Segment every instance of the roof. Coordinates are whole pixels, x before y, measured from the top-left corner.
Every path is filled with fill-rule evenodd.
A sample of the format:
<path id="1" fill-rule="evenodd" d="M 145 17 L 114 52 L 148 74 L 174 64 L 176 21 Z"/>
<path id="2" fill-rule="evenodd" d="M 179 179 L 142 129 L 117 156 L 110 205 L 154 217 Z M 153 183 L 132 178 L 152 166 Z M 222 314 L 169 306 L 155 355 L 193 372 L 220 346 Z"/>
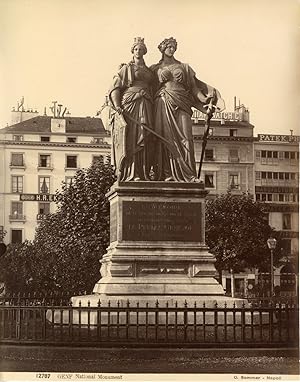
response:
<path id="1" fill-rule="evenodd" d="M 12 125 L 0 130 L 0 132 L 7 133 L 51 133 L 51 121 L 52 117 L 48 116 L 38 116 L 13 125 Z M 102 120 L 100 118 L 82 117 L 66 117 L 66 133 L 72 133 L 70 134 L 80 133 L 95 133 L 97 134 L 106 133 Z"/>

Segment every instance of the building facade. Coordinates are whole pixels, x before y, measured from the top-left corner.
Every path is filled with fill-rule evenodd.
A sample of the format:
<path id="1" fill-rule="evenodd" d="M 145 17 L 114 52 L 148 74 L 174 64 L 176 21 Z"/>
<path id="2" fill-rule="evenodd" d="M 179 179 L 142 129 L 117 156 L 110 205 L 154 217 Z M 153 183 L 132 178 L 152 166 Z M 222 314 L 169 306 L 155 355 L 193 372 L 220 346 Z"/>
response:
<path id="1" fill-rule="evenodd" d="M 101 156 L 105 158 L 110 155 L 110 137 L 104 127 L 100 118 L 93 118 L 36 116 L 36 112 L 26 112 L 25 119 L 22 111 L 13 111 L 13 119 L 16 123 L 9 127 L 0 130 L 0 208 L 1 212 L 0 221 L 0 226 L 6 233 L 4 243 L 15 243 L 34 238 L 36 225 L 49 213 L 56 210 L 55 197 L 55 192 L 61 188 L 63 181 L 70 184 L 78 168 L 88 168 L 93 161 Z"/>

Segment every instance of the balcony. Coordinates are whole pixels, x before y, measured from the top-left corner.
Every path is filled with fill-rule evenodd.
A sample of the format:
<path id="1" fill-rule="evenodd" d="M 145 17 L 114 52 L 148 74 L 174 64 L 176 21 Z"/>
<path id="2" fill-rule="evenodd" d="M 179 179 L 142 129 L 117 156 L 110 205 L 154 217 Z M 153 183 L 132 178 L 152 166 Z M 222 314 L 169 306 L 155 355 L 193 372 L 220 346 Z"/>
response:
<path id="1" fill-rule="evenodd" d="M 9 169 L 18 169 L 25 170 L 26 168 L 26 167 L 24 163 L 18 164 L 10 163 L 9 167 L 11 168 Z"/>
<path id="2" fill-rule="evenodd" d="M 26 220 L 26 216 L 22 214 L 15 213 L 11 215 L 9 215 L 9 218 L 10 222 L 14 221 L 25 222 Z"/>
<path id="3" fill-rule="evenodd" d="M 240 162 L 240 158 L 238 157 L 228 157 L 228 161 L 232 163 L 239 163 Z"/>
<path id="4" fill-rule="evenodd" d="M 36 218 L 37 221 L 41 221 L 45 219 L 46 219 L 46 217 L 50 214 L 38 214 L 37 213 Z"/>

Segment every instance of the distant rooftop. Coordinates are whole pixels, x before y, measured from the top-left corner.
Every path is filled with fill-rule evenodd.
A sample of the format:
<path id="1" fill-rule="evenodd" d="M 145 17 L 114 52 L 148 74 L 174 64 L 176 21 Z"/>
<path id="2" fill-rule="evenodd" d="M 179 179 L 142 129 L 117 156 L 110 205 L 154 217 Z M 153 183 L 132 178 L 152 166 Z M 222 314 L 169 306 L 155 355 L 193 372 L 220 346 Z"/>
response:
<path id="1" fill-rule="evenodd" d="M 0 129 L 0 133 L 51 133 L 51 119 L 54 117 L 48 116 L 37 116 L 16 124 Z M 95 133 L 97 134 L 106 133 L 104 126 L 100 118 L 82 117 L 65 117 L 66 123 L 66 133 L 72 133 L 70 134 L 81 133 Z"/>

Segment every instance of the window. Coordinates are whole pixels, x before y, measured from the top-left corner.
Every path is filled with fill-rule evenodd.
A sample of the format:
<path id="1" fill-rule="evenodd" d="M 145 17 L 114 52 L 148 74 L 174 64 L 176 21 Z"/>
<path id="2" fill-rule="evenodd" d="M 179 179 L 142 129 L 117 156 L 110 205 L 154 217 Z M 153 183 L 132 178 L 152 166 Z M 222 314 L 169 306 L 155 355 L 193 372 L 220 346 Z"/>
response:
<path id="1" fill-rule="evenodd" d="M 237 129 L 230 129 L 229 132 L 230 134 L 229 135 L 233 137 L 233 136 L 237 136 Z"/>
<path id="2" fill-rule="evenodd" d="M 288 152 L 284 152 L 284 157 L 285 159 L 289 159 L 290 157 L 290 153 Z"/>
<path id="3" fill-rule="evenodd" d="M 72 155 L 68 155 L 66 158 L 66 167 L 69 168 L 77 168 L 77 156 Z"/>
<path id="4" fill-rule="evenodd" d="M 289 180 L 290 176 L 289 177 L 289 173 L 284 173 L 285 180 Z"/>
<path id="5" fill-rule="evenodd" d="M 278 196 L 279 202 L 283 202 L 284 200 L 284 195 L 283 194 L 279 194 L 279 198 Z"/>
<path id="6" fill-rule="evenodd" d="M 275 172 L 273 174 L 273 179 L 277 179 L 276 180 L 278 179 L 278 174 L 279 173 Z"/>
<path id="7" fill-rule="evenodd" d="M 283 180 L 284 178 L 284 173 L 280 172 L 279 173 L 279 180 Z"/>
<path id="8" fill-rule="evenodd" d="M 256 201 L 260 201 L 260 194 L 256 194 Z"/>
<path id="9" fill-rule="evenodd" d="M 277 151 L 273 151 L 273 158 L 277 159 L 278 157 L 278 152 Z"/>
<path id="10" fill-rule="evenodd" d="M 282 226 L 283 230 L 290 230 L 291 228 L 291 214 L 287 213 L 284 213 L 282 216 Z"/>
<path id="11" fill-rule="evenodd" d="M 205 187 L 209 188 L 213 188 L 215 187 L 214 182 L 214 175 L 212 174 L 205 174 Z"/>
<path id="12" fill-rule="evenodd" d="M 207 161 L 211 161 L 214 160 L 214 153 L 213 149 L 206 149 L 205 151 L 205 155 L 204 159 Z"/>
<path id="13" fill-rule="evenodd" d="M 24 166 L 23 153 L 12 153 L 11 156 L 11 166 L 19 166 L 23 167 Z"/>
<path id="14" fill-rule="evenodd" d="M 41 176 L 40 178 L 39 176 L 39 193 L 44 194 L 49 194 L 50 192 L 50 177 L 45 177 Z"/>
<path id="15" fill-rule="evenodd" d="M 238 189 L 239 187 L 239 182 L 238 178 L 239 178 L 238 174 L 229 174 L 229 187 L 232 189 Z"/>
<path id="16" fill-rule="evenodd" d="M 279 153 L 279 159 L 282 160 L 283 160 L 284 156 L 284 153 L 281 151 L 279 151 L 278 155 Z"/>
<path id="17" fill-rule="evenodd" d="M 267 194 L 267 201 L 270 202 L 272 201 L 272 194 Z"/>
<path id="18" fill-rule="evenodd" d="M 12 176 L 12 192 L 15 193 L 22 193 L 23 191 L 23 176 Z"/>
<path id="19" fill-rule="evenodd" d="M 13 244 L 22 243 L 22 230 L 18 229 L 12 229 L 11 232 L 11 243 Z"/>
<path id="20" fill-rule="evenodd" d="M 262 150 L 261 154 L 262 158 L 266 158 L 266 151 L 264 150 Z"/>
<path id="21" fill-rule="evenodd" d="M 48 168 L 50 167 L 51 156 L 47 154 L 48 155 L 44 154 L 40 154 L 39 157 L 39 167 Z"/>
<path id="22" fill-rule="evenodd" d="M 267 175 L 267 173 L 265 172 L 263 172 L 261 173 L 262 179 L 266 179 Z"/>
<path id="23" fill-rule="evenodd" d="M 229 161 L 234 162 L 238 162 L 239 160 L 239 154 L 237 149 L 229 149 Z"/>
<path id="24" fill-rule="evenodd" d="M 73 182 L 74 177 L 65 177 L 65 182 L 67 186 L 70 186 Z"/>
<path id="25" fill-rule="evenodd" d="M 39 208 L 38 206 L 39 212 L 39 214 L 46 215 L 50 213 L 50 203 L 40 202 L 39 203 Z"/>
<path id="26" fill-rule="evenodd" d="M 255 178 L 256 180 L 260 180 L 261 178 L 261 172 L 257 171 L 255 173 Z"/>
<path id="27" fill-rule="evenodd" d="M 255 151 L 256 159 L 260 159 L 261 155 L 261 151 L 257 150 Z"/>
<path id="28" fill-rule="evenodd" d="M 98 155 L 100 156 L 93 156 L 92 158 L 92 162 L 93 164 L 99 161 L 103 163 L 104 159 L 103 155 Z"/>
<path id="29" fill-rule="evenodd" d="M 24 219 L 23 212 L 23 202 L 13 201 L 11 203 L 11 214 L 10 219 L 20 220 Z"/>
<path id="30" fill-rule="evenodd" d="M 50 140 L 50 136 L 41 136 L 40 138 L 41 142 L 49 142 Z"/>
<path id="31" fill-rule="evenodd" d="M 267 151 L 267 158 L 272 158 L 272 151 Z"/>
<path id="32" fill-rule="evenodd" d="M 24 136 L 22 135 L 13 135 L 13 140 L 19 142 L 24 140 Z"/>
<path id="33" fill-rule="evenodd" d="M 295 175 L 297 175 L 295 173 L 291 173 L 291 180 L 295 180 L 296 179 Z"/>
<path id="34" fill-rule="evenodd" d="M 268 179 L 272 179 L 272 172 L 267 172 L 267 177 Z"/>
<path id="35" fill-rule="evenodd" d="M 67 142 L 70 143 L 76 143 L 77 139 L 76 137 L 67 137 Z"/>
<path id="36" fill-rule="evenodd" d="M 263 193 L 261 196 L 262 196 L 262 201 L 266 201 L 266 194 Z"/>
<path id="37" fill-rule="evenodd" d="M 273 200 L 274 202 L 278 202 L 279 198 L 278 199 L 278 194 L 274 193 L 273 196 Z"/>

